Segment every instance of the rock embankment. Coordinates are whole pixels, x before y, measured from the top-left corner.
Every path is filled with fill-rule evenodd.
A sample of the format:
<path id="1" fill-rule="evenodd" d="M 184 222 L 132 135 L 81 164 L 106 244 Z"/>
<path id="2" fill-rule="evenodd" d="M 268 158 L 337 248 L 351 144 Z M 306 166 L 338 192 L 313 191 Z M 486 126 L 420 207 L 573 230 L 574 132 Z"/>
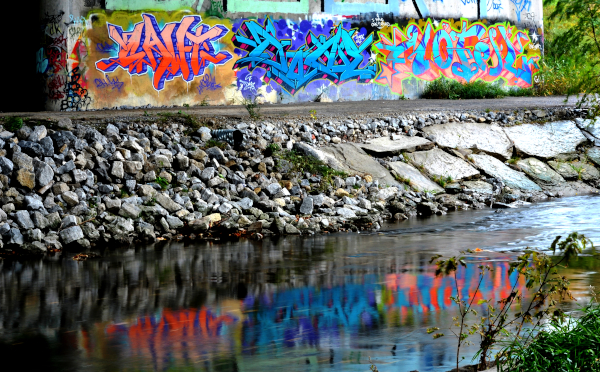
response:
<path id="1" fill-rule="evenodd" d="M 242 236 L 260 237 L 271 234 L 307 234 L 380 228 L 383 219 L 404 219 L 417 215 L 443 214 L 450 210 L 491 207 L 511 207 L 513 202 L 597 192 L 600 176 L 599 124 L 581 119 L 522 124 L 521 120 L 540 121 L 549 113 L 528 111 L 516 113 L 462 113 L 402 114 L 395 117 L 370 117 L 323 120 L 300 118 L 249 123 L 228 119 L 220 132 L 206 126 L 192 128 L 176 117 L 115 118 L 95 123 L 62 121 L 54 125 L 31 125 L 12 131 L 0 127 L 0 236 L 0 252 L 40 254 L 69 247 L 80 249 L 95 245 L 166 239 Z M 571 118 L 584 113 L 573 110 L 562 114 Z M 223 129 L 233 131 L 223 138 Z M 213 136 L 232 142 L 217 141 Z"/>

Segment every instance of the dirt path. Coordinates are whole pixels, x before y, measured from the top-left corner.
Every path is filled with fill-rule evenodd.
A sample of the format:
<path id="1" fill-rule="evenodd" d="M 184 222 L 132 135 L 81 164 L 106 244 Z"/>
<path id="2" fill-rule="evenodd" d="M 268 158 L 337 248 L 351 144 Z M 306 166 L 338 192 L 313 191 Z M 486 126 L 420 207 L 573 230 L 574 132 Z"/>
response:
<path id="1" fill-rule="evenodd" d="M 314 103 L 261 105 L 261 115 L 265 117 L 308 116 L 310 110 L 316 110 L 318 116 L 345 116 L 359 114 L 396 113 L 400 111 L 465 110 L 506 110 L 524 108 L 532 109 L 567 106 L 573 107 L 577 100 L 572 96 L 567 103 L 564 96 L 556 96 L 554 97 L 510 97 L 499 99 L 471 100 L 426 100 L 362 101 L 323 103 Z M 218 116 L 235 117 L 247 117 L 248 114 L 244 106 L 239 105 L 231 106 L 211 106 L 186 108 L 182 107 L 161 109 L 111 110 L 75 112 L 26 112 L 0 113 L 0 117 L 11 116 L 17 116 L 35 119 L 53 118 L 90 119 L 99 119 L 113 117 L 132 116 L 143 115 L 147 112 L 153 114 L 160 112 L 183 112 L 203 117 L 214 117 Z"/>

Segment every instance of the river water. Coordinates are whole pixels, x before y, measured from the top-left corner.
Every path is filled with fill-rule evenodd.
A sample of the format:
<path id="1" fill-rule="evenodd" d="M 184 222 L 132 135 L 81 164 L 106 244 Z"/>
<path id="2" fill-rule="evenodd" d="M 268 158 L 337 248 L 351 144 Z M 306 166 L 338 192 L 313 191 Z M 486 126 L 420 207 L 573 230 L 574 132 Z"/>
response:
<path id="1" fill-rule="evenodd" d="M 369 357 L 381 371 L 448 371 L 455 362 L 455 339 L 447 336 L 434 340 L 425 331 L 429 327 L 449 328 L 458 308 L 449 298 L 455 292 L 451 278 L 436 278 L 429 260 L 436 253 L 453 254 L 461 250 L 479 248 L 483 251 L 467 257 L 468 261 L 490 263 L 496 271 L 484 278 L 480 298 L 497 299 L 508 294 L 516 276 L 508 277 L 508 262 L 526 246 L 547 248 L 555 236 L 577 231 L 600 243 L 600 196 L 566 198 L 515 209 L 468 211 L 386 225 L 383 232 L 360 234 L 346 233 L 304 237 L 289 237 L 259 241 L 168 243 L 124 249 L 99 250 L 102 257 L 79 262 L 66 253 L 38 260 L 0 260 L 0 359 L 5 367 L 18 361 L 18 370 L 73 371 L 369 371 Z M 588 286 L 600 283 L 600 263 L 586 256 L 564 271 L 572 280 L 575 295 L 582 303 L 588 297 Z M 458 281 L 462 296 L 472 294 L 477 284 L 478 270 L 474 264 L 459 272 Z M 466 365 L 476 349 L 465 348 Z"/>

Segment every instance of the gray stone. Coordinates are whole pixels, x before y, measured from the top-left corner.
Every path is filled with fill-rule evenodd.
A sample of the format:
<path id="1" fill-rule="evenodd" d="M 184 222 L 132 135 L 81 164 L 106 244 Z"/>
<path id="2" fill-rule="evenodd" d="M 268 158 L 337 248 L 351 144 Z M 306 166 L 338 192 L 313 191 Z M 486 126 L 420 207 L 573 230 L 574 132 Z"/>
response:
<path id="1" fill-rule="evenodd" d="M 42 201 L 32 196 L 25 196 L 25 203 L 27 210 L 32 211 L 41 211 L 45 210 L 44 206 Z"/>
<path id="2" fill-rule="evenodd" d="M 178 229 L 183 227 L 184 225 L 184 223 L 177 217 L 169 215 L 167 215 L 166 218 L 166 220 L 168 224 L 171 229 Z"/>
<path id="3" fill-rule="evenodd" d="M 132 241 L 132 237 L 129 235 L 134 231 L 134 227 L 132 221 L 121 217 L 116 217 L 112 223 L 105 225 L 107 230 L 112 234 L 114 239 L 119 242 L 124 243 L 129 243 Z"/>
<path id="4" fill-rule="evenodd" d="M 158 193 L 154 196 L 158 204 L 159 204 L 164 208 L 170 213 L 173 213 L 183 209 L 183 206 L 173 201 L 172 199 L 165 195 L 161 193 Z"/>
<path id="5" fill-rule="evenodd" d="M 32 221 L 28 212 L 24 210 L 20 210 L 20 211 L 15 212 L 15 219 L 17 223 L 21 228 L 26 229 L 31 229 L 35 228 L 33 221 Z"/>
<path id="6" fill-rule="evenodd" d="M 73 215 L 66 215 L 62 220 L 60 224 L 60 225 L 62 229 L 67 228 L 73 226 L 75 226 L 79 224 L 79 218 Z"/>
<path id="7" fill-rule="evenodd" d="M 136 226 L 136 231 L 144 237 L 144 238 L 149 239 L 156 239 L 154 226 L 150 224 L 143 221 L 139 221 Z"/>
<path id="8" fill-rule="evenodd" d="M 32 254 L 36 255 L 43 254 L 47 252 L 47 248 L 44 243 L 43 243 L 39 241 L 35 241 L 24 244 L 21 248 L 22 250 L 28 254 Z"/>
<path id="9" fill-rule="evenodd" d="M 138 218 L 142 211 L 139 207 L 131 203 L 127 203 L 123 204 L 118 214 L 123 217 L 127 218 L 136 219 Z"/>
<path id="10" fill-rule="evenodd" d="M 213 167 L 206 167 L 202 172 L 200 176 L 201 180 L 205 182 L 206 182 L 215 177 L 216 173 L 216 169 Z"/>
<path id="11" fill-rule="evenodd" d="M 8 231 L 8 233 L 4 236 L 3 237 L 3 241 L 9 246 L 14 245 L 18 246 L 22 246 L 24 243 L 24 238 L 20 231 L 17 229 L 13 228 Z"/>
<path id="12" fill-rule="evenodd" d="M 576 125 L 581 129 L 586 131 L 591 134 L 591 135 L 597 139 L 600 139 L 600 118 L 596 117 L 598 118 L 592 119 L 586 119 L 576 118 L 575 121 Z"/>
<path id="13" fill-rule="evenodd" d="M 79 199 L 76 193 L 71 191 L 66 191 L 61 195 L 64 201 L 71 207 L 73 207 L 79 204 Z"/>
<path id="14" fill-rule="evenodd" d="M 460 123 L 451 123 L 434 125 L 423 128 L 423 132 L 434 137 L 436 143 L 440 146 L 453 149 L 458 148 L 470 149 L 483 151 L 489 154 L 501 157 L 508 160 L 512 154 L 512 144 L 503 129 L 497 125 L 492 125 L 481 123 Z"/>
<path id="15" fill-rule="evenodd" d="M 422 191 L 427 190 L 431 191 L 435 193 L 444 191 L 445 190 L 436 183 L 432 181 L 421 173 L 421 172 L 411 165 L 403 162 L 393 162 L 388 164 L 391 169 L 398 173 L 399 176 L 404 180 L 409 182 L 408 185 L 416 191 Z"/>
<path id="16" fill-rule="evenodd" d="M 54 176 L 54 172 L 52 168 L 47 164 L 34 158 L 33 163 L 36 182 L 38 187 L 43 187 L 49 184 L 53 180 Z"/>
<path id="17" fill-rule="evenodd" d="M 595 164 L 599 166 L 600 166 L 600 147 L 593 147 L 589 149 L 588 149 L 586 153 L 587 157 Z"/>
<path id="18" fill-rule="evenodd" d="M 46 217 L 48 221 L 48 227 L 52 229 L 56 229 L 57 228 L 60 226 L 61 222 L 60 216 L 58 212 L 53 212 L 55 213 L 48 214 Z"/>
<path id="19" fill-rule="evenodd" d="M 454 180 L 460 180 L 478 175 L 480 174 L 476 169 L 463 160 L 453 156 L 438 148 L 427 151 L 419 152 L 408 154 L 408 156 L 415 165 L 419 167 L 423 167 L 426 172 L 432 176 L 437 176 L 450 177 Z"/>
<path id="20" fill-rule="evenodd" d="M 41 230 L 36 228 L 36 229 L 27 230 L 26 235 L 28 241 L 41 241 L 43 237 Z"/>
<path id="21" fill-rule="evenodd" d="M 390 156 L 397 155 L 403 152 L 411 152 L 431 149 L 434 144 L 430 141 L 422 137 L 411 137 L 402 135 L 395 138 L 398 138 L 393 140 L 388 137 L 382 137 L 367 141 L 365 144 L 359 144 L 358 146 L 365 150 L 368 153 L 376 154 L 378 156 Z"/>
<path id="22" fill-rule="evenodd" d="M 74 162 L 71 160 L 70 160 L 63 165 L 59 167 L 58 168 L 56 172 L 59 175 L 65 174 L 69 172 L 70 172 L 76 168 Z"/>
<path id="23" fill-rule="evenodd" d="M 265 190 L 269 195 L 273 196 L 277 194 L 278 192 L 282 190 L 282 186 L 277 183 L 273 183 L 269 185 L 268 185 Z"/>
<path id="24" fill-rule="evenodd" d="M 206 154 L 211 158 L 212 158 L 216 159 L 219 163 L 223 164 L 228 161 L 227 160 L 227 159 L 220 148 L 216 147 L 213 147 L 206 150 Z"/>
<path id="25" fill-rule="evenodd" d="M 575 153 L 578 145 L 588 140 L 572 121 L 560 121 L 558 122 L 552 122 L 541 125 L 535 124 L 525 124 L 504 128 L 505 132 L 512 141 L 519 152 L 532 156 L 549 159 L 554 158 L 560 155 Z"/>
<path id="26" fill-rule="evenodd" d="M 106 205 L 107 210 L 111 211 L 115 211 L 120 210 L 121 206 L 122 203 L 120 199 L 117 198 L 113 199 L 107 197 L 107 198 L 104 199 L 105 207 Z"/>
<path id="27" fill-rule="evenodd" d="M 491 156 L 483 154 L 473 154 L 471 157 L 475 165 L 483 172 L 492 177 L 498 178 L 507 186 L 511 188 L 529 192 L 534 191 L 542 191 L 541 187 L 536 184 L 528 178 L 524 173 L 513 170 L 499 160 Z"/>
<path id="28" fill-rule="evenodd" d="M 198 129 L 197 132 L 199 134 L 202 141 L 205 142 L 211 139 L 212 138 L 211 131 L 209 128 L 206 127 L 202 127 Z"/>
<path id="29" fill-rule="evenodd" d="M 52 157 L 54 154 L 54 146 L 53 142 L 50 137 L 46 137 L 39 141 L 40 147 L 41 145 L 43 155 L 46 157 Z"/>
<path id="30" fill-rule="evenodd" d="M 313 203 L 313 198 L 309 196 L 309 197 L 304 198 L 299 210 L 300 214 L 305 215 L 312 215 L 314 206 Z"/>
<path id="31" fill-rule="evenodd" d="M 362 176 L 366 175 L 370 175 L 382 185 L 394 185 L 398 183 L 386 168 L 366 153 L 363 149 L 352 143 L 345 143 L 322 148 L 322 152 L 335 159 L 332 168 L 352 174 L 358 174 Z"/>
<path id="32" fill-rule="evenodd" d="M 244 197 L 244 198 L 238 201 L 237 203 L 240 207 L 244 211 L 248 210 L 253 207 L 253 200 L 247 197 Z"/>
<path id="33" fill-rule="evenodd" d="M 7 216 L 6 212 L 2 209 L 0 209 L 0 222 L 3 222 L 7 220 Z M 35 212 L 38 213 L 40 212 Z"/>
<path id="34" fill-rule="evenodd" d="M 36 126 L 28 137 L 28 141 L 38 142 L 42 139 L 46 137 L 47 133 L 47 130 L 45 126 Z"/>
<path id="35" fill-rule="evenodd" d="M 290 224 L 287 224 L 284 229 L 286 234 L 295 235 L 300 234 L 300 231 L 294 226 Z"/>
<path id="36" fill-rule="evenodd" d="M 112 175 L 118 178 L 123 178 L 124 176 L 124 169 L 123 162 L 119 161 L 114 161 L 111 170 L 111 175 Z"/>
<path id="37" fill-rule="evenodd" d="M 42 147 L 39 143 L 28 141 L 20 141 L 18 145 L 21 149 L 22 152 L 33 157 L 42 157 L 44 152 Z"/>
<path id="38" fill-rule="evenodd" d="M 353 219 L 357 217 L 355 213 L 355 212 L 350 209 L 346 208 L 338 208 L 336 211 L 337 215 L 345 219 Z"/>
<path id="39" fill-rule="evenodd" d="M 93 223 L 89 222 L 84 224 L 81 227 L 85 237 L 91 241 L 96 241 L 101 238 L 100 237 L 100 233 L 96 228 Z"/>
<path id="40" fill-rule="evenodd" d="M 82 230 L 80 226 L 73 226 L 66 229 L 61 230 L 59 234 L 63 244 L 70 244 L 76 241 L 84 238 L 84 235 Z"/>
<path id="41" fill-rule="evenodd" d="M 2 223 L 4 224 L 0 224 L 0 235 L 4 235 L 8 233 L 10 231 L 11 227 L 8 223 Z"/>
<path id="42" fill-rule="evenodd" d="M 562 185 L 566 183 L 565 179 L 543 162 L 535 158 L 529 158 L 521 160 L 516 163 L 518 167 L 533 179 L 535 183 L 545 189 Z"/>
<path id="43" fill-rule="evenodd" d="M 56 235 L 49 235 L 45 237 L 44 237 L 42 241 L 44 245 L 50 249 L 56 250 L 60 250 L 62 249 L 62 245 L 59 241 L 59 237 Z"/>
<path id="44" fill-rule="evenodd" d="M 464 191 L 468 193 L 491 194 L 493 193 L 493 187 L 491 184 L 484 181 L 477 180 L 475 181 L 463 181 L 462 183 L 464 186 Z"/>
<path id="45" fill-rule="evenodd" d="M 12 161 L 17 169 L 26 169 L 32 171 L 34 170 L 33 163 L 33 159 L 28 155 L 24 153 L 20 152 L 15 152 L 12 157 Z"/>
<path id="46" fill-rule="evenodd" d="M 87 175 L 85 171 L 83 170 L 78 169 L 74 169 L 72 172 L 73 178 L 76 183 L 82 183 L 86 181 L 87 181 Z"/>
<path id="47" fill-rule="evenodd" d="M 36 228 L 38 228 L 43 230 L 47 228 L 49 226 L 49 222 L 47 218 L 39 212 L 35 212 L 31 214 L 31 218 Z"/>
<path id="48" fill-rule="evenodd" d="M 14 167 L 14 166 L 13 162 L 3 155 L 1 158 L 0 156 L 0 172 L 5 175 L 11 175 L 13 171 Z"/>

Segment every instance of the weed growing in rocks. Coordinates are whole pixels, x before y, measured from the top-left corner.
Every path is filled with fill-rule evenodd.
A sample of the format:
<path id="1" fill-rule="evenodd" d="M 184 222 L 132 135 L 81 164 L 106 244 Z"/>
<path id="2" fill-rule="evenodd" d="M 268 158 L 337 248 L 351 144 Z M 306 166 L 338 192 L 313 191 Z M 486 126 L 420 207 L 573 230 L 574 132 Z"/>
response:
<path id="1" fill-rule="evenodd" d="M 167 189 L 169 185 L 169 183 L 165 178 L 158 176 L 155 181 L 163 190 Z"/>
<path id="2" fill-rule="evenodd" d="M 453 182 L 453 178 L 450 176 L 434 176 L 433 178 L 436 183 L 438 183 L 441 187 L 445 188 L 446 186 L 447 185 Z"/>
<path id="3" fill-rule="evenodd" d="M 300 154 L 293 150 L 288 151 L 282 151 L 275 154 L 277 158 L 285 160 L 292 165 L 290 172 L 297 172 L 302 174 L 307 173 L 314 175 L 322 175 L 321 187 L 325 188 L 333 183 L 333 177 L 337 176 L 345 178 L 349 175 L 345 172 L 335 170 L 314 157 Z"/>
<path id="4" fill-rule="evenodd" d="M 582 174 L 585 170 L 586 169 L 582 166 L 578 166 L 571 164 L 570 163 L 570 167 L 576 172 L 578 176 L 578 180 L 581 180 L 582 178 Z"/>
<path id="5" fill-rule="evenodd" d="M 214 147 L 216 147 L 222 150 L 226 148 L 228 143 L 220 141 L 210 138 L 205 144 L 204 149 L 208 149 Z"/>
<path id="6" fill-rule="evenodd" d="M 510 164 L 514 164 L 512 165 L 519 163 L 517 162 L 521 160 L 521 158 L 519 157 L 513 157 L 507 161 Z"/>
<path id="7" fill-rule="evenodd" d="M 11 117 L 5 122 L 4 127 L 7 131 L 15 132 L 22 128 L 24 123 L 23 124 L 23 119 L 19 117 Z"/>
<path id="8" fill-rule="evenodd" d="M 257 97 L 252 98 L 254 99 L 244 99 L 243 104 L 247 111 L 251 119 L 255 121 L 259 120 L 262 116 L 260 113 L 260 107 L 258 103 L 257 102 Z"/>
<path id="9" fill-rule="evenodd" d="M 514 261 L 510 263 L 509 275 L 516 271 L 518 277 L 514 282 L 509 295 L 498 302 L 498 308 L 491 300 L 481 299 L 476 302 L 484 276 L 493 271 L 491 267 L 484 265 L 479 266 L 480 274 L 477 286 L 470 298 L 461 297 L 461 292 L 458 285 L 457 272 L 460 266 L 466 267 L 467 263 L 464 257 L 454 257 L 439 261 L 440 256 L 433 257 L 431 262 L 437 261 L 436 276 L 451 276 L 454 280 L 456 295 L 449 298 L 459 306 L 460 317 L 454 318 L 455 324 L 449 329 L 458 339 L 456 360 L 457 370 L 461 360 L 460 351 L 463 345 L 470 343 L 468 339 L 471 335 L 480 334 L 480 349 L 473 359 L 479 358 L 478 370 L 486 370 L 493 347 L 507 336 L 512 339 L 509 347 L 499 354 L 498 364 L 502 365 L 521 362 L 508 351 L 527 346 L 543 324 L 548 320 L 559 323 L 565 319 L 564 312 L 557 306 L 561 300 L 573 300 L 569 287 L 570 283 L 568 279 L 558 273 L 558 268 L 567 264 L 588 248 L 594 248 L 592 242 L 583 235 L 574 232 L 563 240 L 558 235 L 550 246 L 553 256 L 529 248 Z M 478 317 L 478 312 L 474 309 L 474 305 L 485 305 L 485 310 L 479 320 L 469 324 L 470 316 Z M 525 281 L 531 299 L 526 299 L 525 294 L 517 287 L 522 277 Z M 511 307 L 516 304 L 520 304 L 520 311 L 509 315 Z M 526 324 L 531 324 L 531 328 L 523 333 Z M 444 333 L 435 333 L 434 338 L 442 337 Z M 438 329 L 430 329 L 430 334 Z M 559 255 L 554 255 L 558 249 Z"/>

